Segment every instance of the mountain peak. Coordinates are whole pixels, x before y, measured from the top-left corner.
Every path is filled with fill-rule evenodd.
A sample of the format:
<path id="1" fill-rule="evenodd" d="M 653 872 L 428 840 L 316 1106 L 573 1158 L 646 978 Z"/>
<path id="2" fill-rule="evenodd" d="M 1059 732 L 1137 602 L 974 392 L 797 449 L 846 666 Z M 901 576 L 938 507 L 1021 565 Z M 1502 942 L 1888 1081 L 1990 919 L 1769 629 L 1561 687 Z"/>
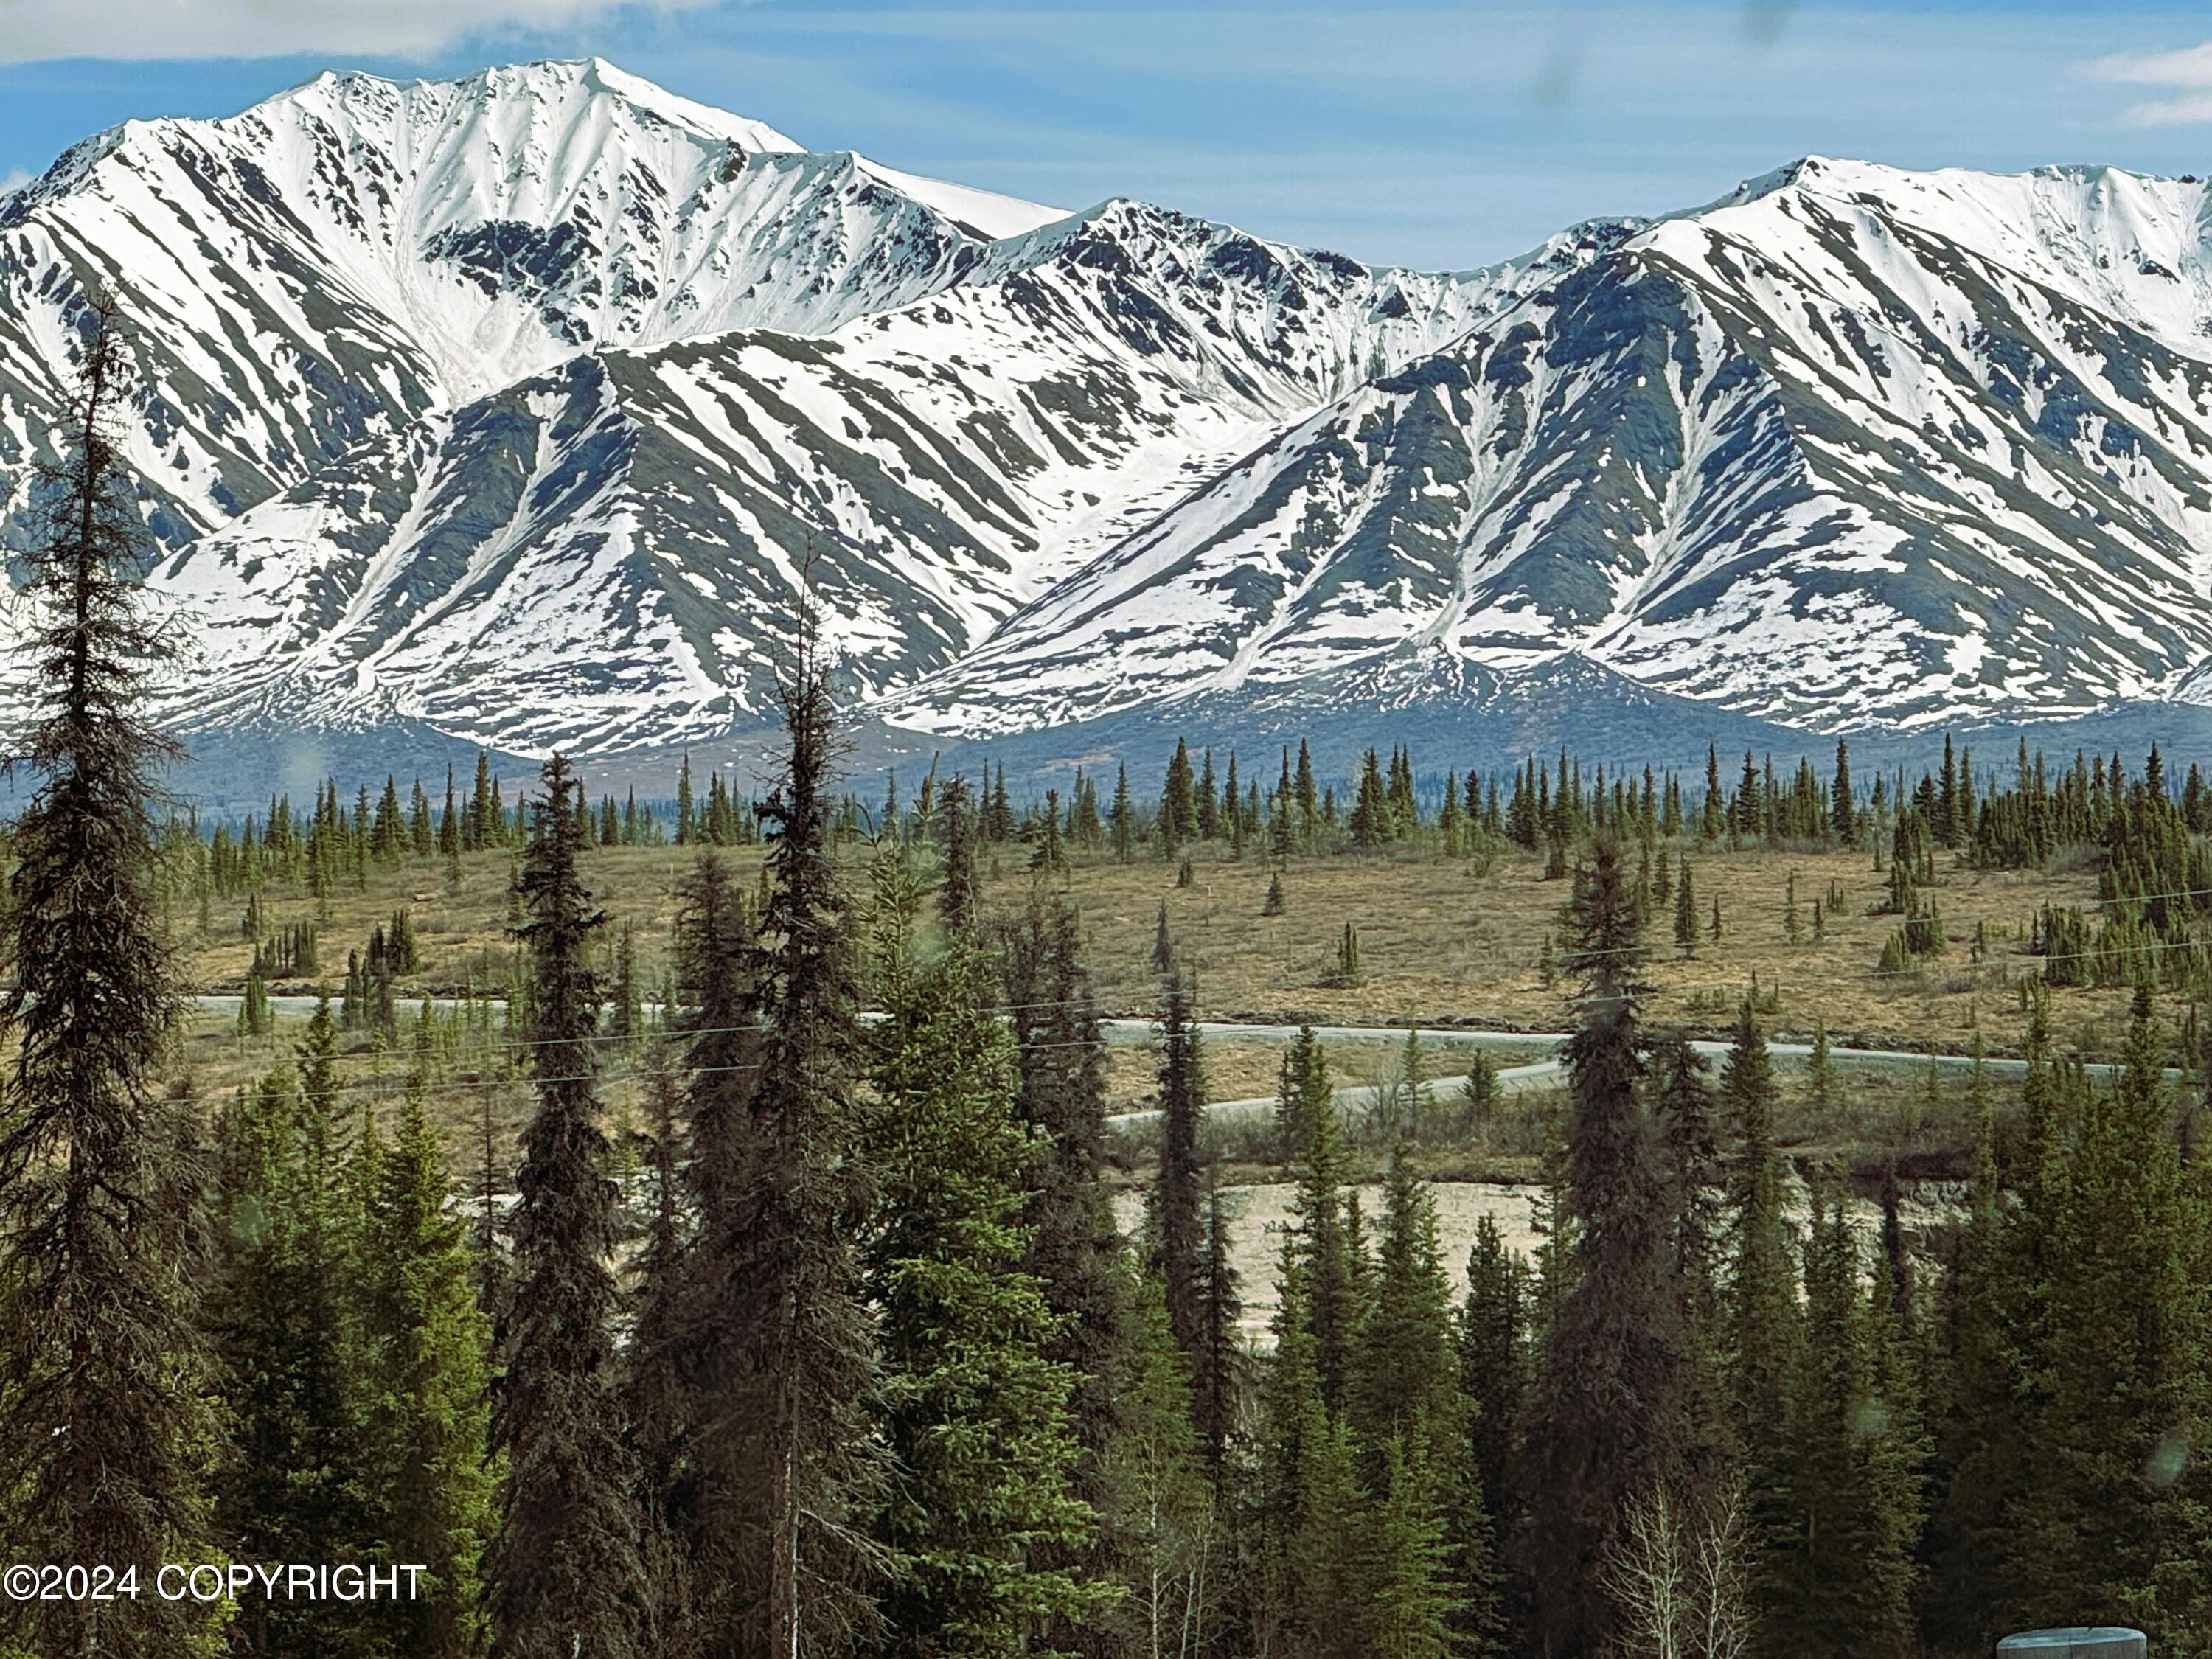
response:
<path id="1" fill-rule="evenodd" d="M 470 111 L 495 122 L 507 107 L 558 110 L 576 117 L 597 103 L 620 103 L 653 120 L 757 153 L 803 153 L 805 147 L 765 123 L 686 98 L 596 56 L 573 59 L 537 59 L 493 66 L 454 78 L 398 81 L 363 70 L 328 70 L 262 101 L 233 119 L 266 118 L 285 105 L 334 106 L 350 110 L 435 112 Z"/>

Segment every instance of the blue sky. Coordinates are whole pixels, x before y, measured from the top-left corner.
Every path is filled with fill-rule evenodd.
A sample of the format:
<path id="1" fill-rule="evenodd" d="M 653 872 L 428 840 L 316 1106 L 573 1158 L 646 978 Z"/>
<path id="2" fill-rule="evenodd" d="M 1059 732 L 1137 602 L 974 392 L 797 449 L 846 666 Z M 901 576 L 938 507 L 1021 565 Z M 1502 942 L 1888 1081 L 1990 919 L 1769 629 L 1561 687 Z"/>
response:
<path id="1" fill-rule="evenodd" d="M 1343 0 L 1328 7 L 1254 4 L 901 3 L 896 0 L 672 0 L 611 6 L 585 0 L 0 0 L 0 181 L 37 172 L 72 140 L 130 116 L 227 114 L 329 66 L 440 76 L 520 58 L 596 53 L 683 94 L 768 121 L 814 148 L 858 148 L 889 164 L 1075 208 L 1113 194 L 1132 194 L 1365 258 L 1431 266 L 1469 265 L 1514 252 L 1578 217 L 1690 206 L 1803 153 L 1858 155 L 1911 166 L 2018 167 L 2096 160 L 2150 171 L 2212 173 L 2212 20 L 2202 10 L 2035 0 L 1996 6 L 1746 0 L 1718 4 L 1445 4 Z"/>

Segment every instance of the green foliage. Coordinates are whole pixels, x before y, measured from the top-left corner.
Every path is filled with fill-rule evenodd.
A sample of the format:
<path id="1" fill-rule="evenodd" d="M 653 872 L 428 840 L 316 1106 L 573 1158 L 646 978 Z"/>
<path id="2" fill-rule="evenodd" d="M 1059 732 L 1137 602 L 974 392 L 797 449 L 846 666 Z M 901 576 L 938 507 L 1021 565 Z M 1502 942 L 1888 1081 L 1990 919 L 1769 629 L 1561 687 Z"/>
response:
<path id="1" fill-rule="evenodd" d="M 1122 1323 L 1129 1336 L 1115 1377 L 1118 1421 L 1104 1456 L 1103 1558 L 1127 1593 L 1101 1620 L 1107 1632 L 1139 1654 L 1203 1651 L 1214 1624 L 1219 1586 L 1211 1575 L 1221 1547 L 1212 1491 L 1199 1462 L 1192 1425 L 1189 1372 L 1171 1329 L 1159 1281 L 1146 1274 L 1127 1280 Z"/>
<path id="2" fill-rule="evenodd" d="M 957 942 L 945 957 L 895 986 L 885 1025 L 878 1030 L 878 1109 L 866 1136 L 885 1220 L 868 1246 L 868 1289 L 878 1318 L 884 1438 L 901 1469 L 881 1524 L 894 1559 L 883 1609 L 906 1653 L 1018 1656 L 1057 1619 L 1079 1619 L 1113 1598 L 1110 1589 L 1032 1559 L 1087 1542 L 1093 1515 L 1070 1487 L 1078 1449 L 1068 1408 L 1073 1370 L 1043 1355 L 1059 1328 L 1039 1283 L 1023 1266 L 1030 1239 L 1019 1222 L 1028 1140 L 1012 1112 L 1017 1078 L 1012 1040 L 993 1012 L 994 992 L 980 949 Z"/>
<path id="3" fill-rule="evenodd" d="M 1370 749 L 1364 757 L 1353 807 L 1346 826 L 1352 848 L 1372 851 L 1388 844 L 1400 831 L 1384 784 L 1375 750 Z"/>
<path id="4" fill-rule="evenodd" d="M 1917 1516 L 1912 1402 L 1893 1392 L 1905 1380 L 1889 1350 L 1896 1340 L 1887 1297 L 1870 1300 L 1861 1279 L 1859 1246 L 1845 1212 L 1841 1183 L 1831 1176 L 1816 1187 L 1812 1224 L 1804 1253 L 1804 1370 L 1793 1378 L 1777 1490 L 1770 1494 L 1759 1599 L 1761 1644 L 1773 1654 L 1842 1659 L 1869 1653 L 1905 1656 L 1914 1650 L 1910 1603 Z"/>
<path id="5" fill-rule="evenodd" d="M 2199 1280 L 2201 1202 L 2185 1185 L 2166 1120 L 2162 1043 L 2147 987 L 2138 987 L 2122 1068 L 2110 1088 L 2088 1091 L 2060 1187 L 2033 1186 L 2021 1237 L 2033 1300 L 2017 1317 L 2041 1365 L 2041 1388 L 2022 1452 L 2028 1462 L 2000 1582 L 2016 1587 L 2022 1614 L 2040 1620 L 2061 1606 L 2107 1608 L 2162 1641 L 2197 1626 L 2207 1599 L 2204 1565 L 2212 1540 L 2202 1474 L 2186 1448 L 2200 1443 L 2209 1426 L 2204 1319 Z"/>
<path id="6" fill-rule="evenodd" d="M 1698 933 L 1693 872 L 1686 858 L 1682 863 L 1679 879 L 1675 887 L 1675 904 L 1674 918 L 1674 935 L 1677 946 L 1685 957 L 1694 957 Z"/>
<path id="7" fill-rule="evenodd" d="M 532 841 L 518 885 L 529 917 L 520 933 L 531 955 L 535 992 L 530 1040 L 537 1108 L 525 1132 L 514 1215 L 514 1297 L 499 1334 L 502 1369 L 492 1443 L 506 1457 L 499 1522 L 488 1560 L 488 1603 L 495 1645 L 513 1651 L 588 1651 L 612 1659 L 653 1652 L 653 1601 L 647 1579 L 634 1455 L 623 1437 L 613 1329 L 617 1293 L 610 1264 L 617 1243 L 616 1198 L 594 1088 L 598 990 L 589 963 L 589 939 L 604 921 L 578 874 L 582 835 L 577 784 L 566 760 L 548 760 Z"/>
<path id="8" fill-rule="evenodd" d="M 489 1328 L 476 1299 L 475 1267 L 462 1218 L 449 1209 L 445 1147 L 425 1115 L 423 1063 L 418 1055 L 396 1138 L 387 1148 L 364 1139 L 352 1185 L 364 1198 L 356 1287 L 360 1298 L 362 1425 L 372 1514 L 368 1532 L 392 1558 L 423 1566 L 423 1595 L 377 1620 L 376 1635 L 395 1659 L 463 1659 L 481 1649 L 479 1559 L 492 1527 L 493 1469 L 486 1464 Z"/>
<path id="9" fill-rule="evenodd" d="M 1468 1072 L 1461 1087 L 1463 1115 L 1468 1122 L 1478 1126 L 1487 1123 L 1497 1110 L 1503 1092 L 1496 1059 L 1487 1049 L 1478 1046 L 1472 1049 Z"/>
<path id="10" fill-rule="evenodd" d="M 1163 1127 L 1162 1146 L 1148 1213 L 1153 1264 L 1164 1290 L 1169 1321 L 1178 1346 L 1189 1357 L 1199 1353 L 1204 1322 L 1201 1286 L 1206 1232 L 1200 1208 L 1204 1185 L 1199 1146 L 1200 1122 L 1206 1098 L 1205 1066 L 1189 988 L 1179 975 L 1170 976 L 1163 986 L 1156 1071 L 1157 1097 Z"/>

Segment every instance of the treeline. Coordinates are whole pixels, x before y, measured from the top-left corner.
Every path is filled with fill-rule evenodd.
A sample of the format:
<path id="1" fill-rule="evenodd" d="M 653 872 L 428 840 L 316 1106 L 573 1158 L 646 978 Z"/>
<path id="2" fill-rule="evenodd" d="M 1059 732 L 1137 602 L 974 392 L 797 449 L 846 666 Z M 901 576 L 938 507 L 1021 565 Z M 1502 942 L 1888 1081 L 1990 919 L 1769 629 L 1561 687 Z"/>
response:
<path id="1" fill-rule="evenodd" d="M 318 895 L 328 893 L 337 879 L 409 860 L 450 859 L 491 848 L 520 849 L 528 840 L 526 811 L 519 796 L 511 811 L 504 801 L 501 781 L 491 775 L 488 757 L 479 754 L 473 787 L 459 796 L 449 770 L 441 806 L 435 809 L 418 778 L 404 806 L 392 776 L 374 800 L 363 785 L 349 807 L 333 779 L 319 787 L 312 812 L 296 815 L 289 795 L 273 795 L 264 817 L 248 814 L 234 834 L 228 824 L 218 824 L 206 838 L 204 851 L 182 853 L 196 863 L 187 878 L 222 897 L 250 893 L 271 882 L 306 883 Z M 640 805 L 633 790 L 622 805 L 605 795 L 596 811 L 583 813 L 587 846 L 665 845 L 667 838 L 648 805 Z M 176 827 L 188 845 L 200 842 L 196 815 Z M 718 776 L 714 793 L 724 795 Z"/>
<path id="2" fill-rule="evenodd" d="M 1702 778 L 1585 766 L 1570 752 L 1527 760 L 1509 773 L 1419 773 L 1409 749 L 1366 752 L 1344 792 L 1318 778 L 1307 743 L 1282 746 L 1274 778 L 1265 782 L 1179 739 L 1153 788 L 1133 784 L 1124 762 L 1103 800 L 1096 770 L 1078 767 L 1066 800 L 1056 788 L 1016 800 L 1004 765 L 984 767 L 974 828 L 987 844 L 1024 846 L 1036 866 L 1061 868 L 1070 853 L 1176 859 L 1208 842 L 1275 860 L 1418 843 L 1455 856 L 1510 848 L 1547 855 L 1547 874 L 1563 877 L 1569 851 L 1595 833 L 1613 831 L 1650 847 L 1686 839 L 1710 848 L 1875 848 L 1879 867 L 1902 862 L 1886 908 L 1911 915 L 1914 873 L 1939 849 L 1977 867 L 2033 867 L 2078 854 L 2103 860 L 2107 903 L 2142 903 L 2154 934 L 2166 929 L 2177 906 L 2195 915 L 2212 882 L 2212 788 L 2195 765 L 2174 789 L 2154 746 L 2142 773 L 2130 776 L 2120 757 L 2078 754 L 2062 769 L 2021 742 L 2006 777 L 1946 738 L 1940 764 L 1855 781 L 1847 738 L 1825 772 L 1801 757 L 1788 771 L 1748 750 L 1731 776 L 1710 747 Z M 288 797 L 272 797 L 266 817 L 216 828 L 201 849 L 196 819 L 173 825 L 164 857 L 205 866 L 184 872 L 182 889 L 232 897 L 273 880 L 305 882 L 320 892 L 342 872 L 358 876 L 372 866 L 525 844 L 525 817 L 480 755 L 473 787 L 457 795 L 451 775 L 436 809 L 418 779 L 405 805 L 391 777 L 374 799 L 364 786 L 348 807 L 333 780 L 320 787 L 312 815 L 296 817 Z M 749 846 L 759 842 L 757 805 L 714 771 L 700 799 L 687 757 L 660 805 L 605 795 L 582 816 L 586 846 Z M 908 798 L 892 773 L 878 805 L 841 794 L 830 812 L 838 843 L 929 834 L 943 784 L 933 768 Z"/>
<path id="3" fill-rule="evenodd" d="M 1787 771 L 1749 750 L 1731 775 L 1710 746 L 1702 777 L 1586 766 L 1569 751 L 1528 759 L 1509 772 L 1419 771 L 1408 748 L 1367 751 L 1343 791 L 1318 777 L 1307 742 L 1281 747 L 1275 776 L 1262 782 L 1231 751 L 1218 769 L 1212 750 L 1179 740 L 1153 787 L 1133 784 L 1125 762 L 1103 799 L 1097 770 L 1079 766 L 1065 800 L 1057 788 L 1016 799 L 1003 765 L 984 765 L 975 831 L 989 844 L 1056 842 L 1078 851 L 1171 857 L 1209 842 L 1274 857 L 1376 848 L 1425 837 L 1457 854 L 1486 841 L 1532 852 L 1568 848 L 1605 830 L 1647 843 L 1686 838 L 1710 845 L 1804 848 L 1883 847 L 1908 816 L 1925 845 L 1957 853 L 1978 867 L 2032 867 L 2076 849 L 2149 846 L 2159 834 L 2212 835 L 2212 788 L 2195 765 L 2175 789 L 2154 747 L 2142 774 L 2130 776 L 2120 757 L 2079 754 L 2062 770 L 2021 741 L 2016 762 L 1978 772 L 1971 752 L 1945 737 L 1942 758 L 1913 778 L 1902 768 L 1856 780 L 1846 738 L 1825 771 L 1802 757 Z M 348 807 L 333 781 L 320 787 L 312 816 L 296 817 L 288 797 L 272 797 L 266 817 L 213 831 L 208 854 L 215 890 L 228 896 L 273 879 L 309 880 L 317 864 L 349 872 L 371 863 L 523 845 L 527 836 L 520 800 L 510 810 L 481 755 L 473 787 L 457 796 L 449 775 L 442 808 L 434 808 L 418 779 L 405 805 L 391 777 L 376 799 L 364 786 Z M 758 844 L 757 805 L 714 771 L 699 799 L 687 757 L 668 796 L 647 803 L 605 796 L 584 815 L 586 846 Z M 880 803 L 841 794 L 831 810 L 832 833 L 840 842 L 927 833 L 943 784 L 933 767 L 908 796 L 890 773 Z M 2123 875 L 2121 886 L 2166 880 L 2174 872 L 2137 869 Z M 2171 817 L 2156 825 L 2142 822 L 2144 798 L 2155 799 Z"/>

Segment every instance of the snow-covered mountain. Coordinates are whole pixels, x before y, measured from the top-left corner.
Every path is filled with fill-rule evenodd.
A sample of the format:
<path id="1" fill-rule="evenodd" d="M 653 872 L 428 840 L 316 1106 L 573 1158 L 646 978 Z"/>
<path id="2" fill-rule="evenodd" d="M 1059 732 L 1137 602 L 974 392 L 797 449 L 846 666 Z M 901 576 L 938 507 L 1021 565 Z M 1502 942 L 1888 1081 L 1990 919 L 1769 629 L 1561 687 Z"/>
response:
<path id="1" fill-rule="evenodd" d="M 68 376 L 72 327 L 87 289 L 103 289 L 122 307 L 148 397 L 134 442 L 157 534 L 178 545 L 422 416 L 487 393 L 597 346 L 653 344 L 747 325 L 815 334 L 949 286 L 988 260 L 994 240 L 1059 218 L 1056 210 L 898 174 L 848 153 L 812 155 L 769 127 L 683 100 L 597 61 L 495 69 L 461 81 L 398 83 L 364 75 L 326 75 L 228 120 L 131 122 L 79 144 L 0 207 L 0 502 L 13 502 Z"/>
<path id="2" fill-rule="evenodd" d="M 853 700 L 915 734 L 979 735 L 1179 707 L 1501 707 L 1514 684 L 1620 684 L 1814 729 L 2067 714 L 2147 698 L 2212 698 L 2212 195 L 2200 184 L 2075 167 L 2008 177 L 1808 160 L 1680 216 L 1576 226 L 1517 261 L 1454 275 L 1380 270 L 1125 199 L 1074 214 L 908 175 L 687 101 L 595 62 L 520 65 L 446 83 L 326 76 L 227 121 L 133 123 L 79 146 L 0 207 L 0 537 L 19 536 L 90 287 L 120 303 L 146 392 L 130 441 L 161 555 L 154 580 L 198 641 L 167 696 L 190 727 L 427 729 L 517 751 L 641 750 L 740 732 L 760 721 L 779 632 L 805 585 L 826 603 Z"/>
<path id="3" fill-rule="evenodd" d="M 902 696 L 900 718 L 939 730 L 1007 730 L 1202 695 L 1303 696 L 1331 675 L 1416 688 L 1464 668 L 1513 670 L 1572 652 L 1650 686 L 1815 729 L 2074 713 L 2172 693 L 2212 649 L 2212 197 L 2203 184 L 2068 167 L 2016 177 L 1906 172 L 1814 159 L 1757 181 L 1711 208 L 1655 222 L 1514 303 L 1447 349 L 1376 379 L 1273 438 L 1187 501 L 1024 610 L 981 649 Z"/>
<path id="4" fill-rule="evenodd" d="M 179 124 L 135 149 L 172 159 L 224 144 L 282 155 L 277 132 L 374 129 L 370 168 L 416 181 L 371 191 L 340 163 L 295 162 L 248 252 L 203 270 L 199 284 L 228 292 L 317 263 L 314 286 L 377 294 L 377 330 L 407 393 L 361 407 L 335 457 L 302 466 L 303 442 L 200 419 L 175 443 L 208 473 L 252 466 L 253 487 L 156 504 L 173 548 L 155 580 L 188 610 L 198 647 L 175 690 L 180 713 L 199 726 L 253 716 L 354 726 L 417 717 L 472 741 L 522 745 L 696 740 L 758 718 L 779 617 L 789 615 L 805 568 L 831 610 L 857 695 L 878 695 L 957 659 L 1016 607 L 1302 414 L 1463 331 L 1503 296 L 1581 257 L 1571 237 L 1504 267 L 1458 276 L 1380 270 L 1125 200 L 1075 216 L 911 177 L 850 155 L 807 155 L 765 128 L 703 111 L 595 64 L 531 66 L 442 86 L 326 77 L 232 123 Z M 202 327 L 146 365 L 147 383 L 222 379 L 231 384 L 316 342 L 257 332 L 226 355 Z M 87 154 L 129 143 L 114 138 L 74 154 L 9 210 L 82 219 Z M 136 334 L 167 343 L 167 319 L 119 276 L 143 258 L 102 266 Z M 37 376 L 58 394 L 66 372 L 68 284 L 58 286 Z M 453 276 L 453 250 L 498 246 L 512 271 L 477 260 Z M 490 189 L 477 175 L 524 155 L 526 180 Z M 329 201 L 376 200 L 373 234 Z M 163 477 L 150 428 L 137 452 L 156 489 Z M 203 252 L 208 242 L 172 221 L 168 242 Z M 243 178 L 273 176 L 241 154 L 225 163 Z M 276 259 L 274 223 L 305 246 Z"/>

